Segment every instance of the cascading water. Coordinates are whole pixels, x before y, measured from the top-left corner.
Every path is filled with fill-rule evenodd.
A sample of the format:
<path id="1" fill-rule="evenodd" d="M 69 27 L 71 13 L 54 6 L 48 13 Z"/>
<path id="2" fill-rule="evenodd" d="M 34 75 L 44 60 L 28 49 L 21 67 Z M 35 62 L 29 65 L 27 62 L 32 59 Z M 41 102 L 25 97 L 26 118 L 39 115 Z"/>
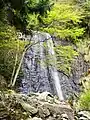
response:
<path id="1" fill-rule="evenodd" d="M 60 100 L 67 99 L 75 95 L 76 96 L 80 91 L 79 87 L 80 87 L 78 83 L 79 83 L 79 80 L 82 74 L 88 70 L 88 68 L 90 68 L 89 64 L 85 62 L 82 55 L 78 56 L 78 57 L 72 67 L 72 72 L 71 76 L 67 76 L 66 74 L 61 71 L 60 72 L 58 71 L 57 73 L 56 64 L 56 59 L 54 50 L 53 46 L 53 42 L 51 36 L 47 33 L 37 32 L 33 32 L 32 36 L 30 35 L 22 35 L 21 32 L 19 38 L 23 40 L 29 40 L 35 43 L 38 42 L 38 44 L 33 45 L 26 53 L 23 61 L 22 68 L 23 76 L 21 77 L 19 77 L 21 84 L 19 87 L 19 89 L 22 93 L 26 93 L 27 94 L 31 92 L 42 92 L 46 91 L 50 92 L 54 95 L 56 95 L 57 94 Z M 62 45 L 68 45 L 67 41 L 61 41 L 55 38 L 54 41 L 54 42 L 57 46 L 58 42 Z M 47 41 L 45 43 L 47 46 L 47 50 L 44 46 L 43 41 Z M 48 58 L 47 56 L 48 54 L 50 59 L 47 63 Z M 46 39 L 50 38 L 49 39 L 49 40 Z"/>
<path id="2" fill-rule="evenodd" d="M 55 84 L 56 90 L 57 91 L 57 94 L 60 100 L 64 100 L 63 93 L 62 93 L 62 89 L 61 89 L 60 80 L 59 79 L 58 73 L 56 69 L 56 57 L 55 57 L 55 52 L 54 52 L 53 42 L 52 39 L 50 38 L 50 35 L 47 33 L 47 39 L 49 39 L 49 40 L 47 40 L 47 46 L 48 46 L 49 55 L 52 55 L 53 63 L 55 64 L 53 66 L 51 66 L 51 74 L 52 74 L 54 81 Z M 50 39 L 49 38 L 50 38 Z M 49 66 L 50 67 L 50 66 Z"/>
<path id="3" fill-rule="evenodd" d="M 20 87 L 20 91 L 27 94 L 31 92 L 42 92 L 47 91 L 55 95 L 57 94 L 60 100 L 64 100 L 65 96 L 64 94 L 68 94 L 67 93 L 69 88 L 67 87 L 66 89 L 66 93 L 64 92 L 65 90 L 62 92 L 61 86 L 61 82 L 64 87 L 66 87 L 67 85 L 67 77 L 60 77 L 63 75 L 58 74 L 56 67 L 56 59 L 54 50 L 53 43 L 51 36 L 47 33 L 37 32 L 33 32 L 32 38 L 30 35 L 30 37 L 32 42 L 37 43 L 30 48 L 28 50 L 25 55 L 22 66 L 22 69 L 24 76 L 25 77 L 21 78 L 22 82 L 22 86 Z M 50 58 L 49 62 L 47 62 L 47 55 L 49 59 Z M 45 46 L 46 44 L 47 48 L 47 50 Z M 63 84 L 64 82 L 65 84 L 65 85 Z M 44 44 L 45 43 L 45 45 Z"/>

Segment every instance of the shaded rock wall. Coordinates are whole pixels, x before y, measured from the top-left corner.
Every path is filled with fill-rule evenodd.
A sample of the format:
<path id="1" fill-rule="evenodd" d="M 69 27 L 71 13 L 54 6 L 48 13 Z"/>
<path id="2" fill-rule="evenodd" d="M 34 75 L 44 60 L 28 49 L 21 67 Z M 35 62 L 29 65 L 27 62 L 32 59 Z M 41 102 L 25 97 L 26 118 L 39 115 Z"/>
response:
<path id="1" fill-rule="evenodd" d="M 75 58 L 75 59 L 71 67 L 71 74 L 72 75 L 68 76 L 63 73 L 59 73 L 61 85 L 62 85 L 62 89 L 66 97 L 67 98 L 73 95 L 77 95 L 80 91 L 80 84 L 79 86 L 80 81 L 79 80 L 83 75 L 84 74 L 87 72 L 90 67 L 90 63 L 85 61 L 84 56 L 83 54 L 79 54 L 79 56 Z M 76 51 L 77 49 L 78 48 L 69 41 L 65 40 L 61 40 L 58 38 L 53 38 L 53 39 L 55 46 L 60 45 L 65 46 L 69 45 L 73 46 L 73 47 Z M 72 89 L 69 89 L 70 88 Z"/>
<path id="2" fill-rule="evenodd" d="M 66 74 L 60 73 L 59 72 L 59 76 L 63 92 L 66 98 L 68 98 L 72 96 L 77 96 L 80 92 L 81 91 L 80 86 L 81 88 L 80 83 L 80 79 L 88 70 L 90 68 L 90 64 L 85 61 L 82 55 L 79 55 L 74 61 L 72 65 L 71 75 L 69 76 L 64 75 Z"/>
<path id="3" fill-rule="evenodd" d="M 72 75 L 70 79 L 71 81 L 72 87 L 75 93 L 76 92 L 80 92 L 80 87 L 79 83 L 80 83 L 79 79 L 87 72 L 90 67 L 90 64 L 85 61 L 83 55 L 80 54 L 75 60 L 72 66 Z"/>

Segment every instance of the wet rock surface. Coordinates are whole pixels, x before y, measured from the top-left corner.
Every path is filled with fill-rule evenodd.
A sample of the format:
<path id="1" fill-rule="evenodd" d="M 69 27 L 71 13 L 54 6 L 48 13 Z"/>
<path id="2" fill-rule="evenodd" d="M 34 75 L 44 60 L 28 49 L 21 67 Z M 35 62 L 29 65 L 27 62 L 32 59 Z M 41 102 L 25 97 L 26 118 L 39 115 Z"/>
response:
<path id="1" fill-rule="evenodd" d="M 60 101 L 56 98 L 52 96 L 49 92 L 45 92 L 40 94 L 41 93 L 33 93 L 29 95 L 28 96 L 24 94 L 20 94 L 16 93 L 13 91 L 9 90 L 8 92 L 3 92 L 5 93 L 0 92 L 0 120 L 74 120 L 74 115 L 73 111 L 69 105 L 69 104 L 63 101 Z"/>
<path id="2" fill-rule="evenodd" d="M 25 77 L 21 78 L 22 82 L 22 84 L 20 88 L 20 90 L 22 93 L 26 93 L 26 94 L 30 92 L 42 92 L 47 91 L 53 93 L 57 94 L 56 93 L 55 88 L 53 80 L 53 78 L 50 78 L 51 76 L 50 70 L 44 62 L 46 59 L 45 51 L 45 47 L 43 45 L 44 42 L 42 41 L 46 41 L 46 40 L 48 36 L 46 34 L 38 32 L 35 32 L 31 39 L 31 41 L 35 43 L 35 42 L 39 42 L 37 44 L 32 46 L 26 53 L 23 61 L 22 70 L 24 74 L 24 76 Z"/>
<path id="3" fill-rule="evenodd" d="M 58 93 L 60 92 L 60 87 L 62 88 L 61 92 L 63 92 L 63 95 L 65 99 L 72 94 L 72 87 L 69 81 L 70 81 L 69 78 L 62 73 L 60 73 L 56 70 L 53 69 L 55 69 L 56 59 L 54 52 L 54 50 L 53 46 L 54 46 L 52 38 L 48 33 L 38 32 L 33 31 L 32 37 L 28 36 L 29 37 L 27 38 L 31 38 L 26 40 L 31 40 L 31 42 L 38 42 L 38 44 L 33 45 L 26 53 L 23 62 L 22 67 L 23 75 L 25 75 L 21 78 L 20 78 L 22 82 L 20 88 L 19 86 L 19 90 L 23 93 L 28 94 L 30 92 L 42 92 L 47 91 L 53 94 L 54 95 L 58 95 L 59 97 Z M 46 56 L 49 56 L 50 62 L 49 60 L 47 64 L 48 57 Z M 57 88 L 59 88 L 58 91 L 59 91 L 57 94 Z M 59 85 L 56 88 L 56 84 Z M 25 37 L 26 39 L 27 37 L 27 36 Z M 58 80 L 58 84 L 57 83 Z"/>
<path id="4" fill-rule="evenodd" d="M 35 32 L 35 30 L 31 37 L 31 35 L 26 35 L 22 36 L 22 34 L 20 39 L 24 40 L 28 40 L 34 42 L 40 41 L 39 42 L 39 43 L 30 48 L 26 53 L 23 62 L 22 69 L 23 73 L 23 77 L 21 78 L 19 78 L 21 82 L 22 81 L 20 88 L 19 86 L 19 91 L 26 94 L 30 92 L 42 92 L 47 91 L 55 95 L 57 94 L 55 86 L 55 84 L 52 73 L 52 68 L 51 66 L 53 61 L 53 57 L 50 64 L 44 63 L 46 61 L 47 57 L 47 53 L 48 49 L 46 51 L 46 49 L 43 43 L 45 42 L 42 42 L 46 40 L 46 43 L 44 44 L 47 44 L 47 34 L 42 32 Z M 68 76 L 66 75 L 62 72 L 58 72 L 59 79 L 61 86 L 64 98 L 67 99 L 75 95 L 76 96 L 80 91 L 79 80 L 81 77 L 83 73 L 87 72 L 87 71 L 90 66 L 87 62 L 84 61 L 84 57 L 80 54 L 75 60 L 72 66 L 72 75 Z M 52 41 L 54 45 L 60 44 L 64 46 L 67 45 L 71 45 L 71 43 L 64 40 L 65 41 L 63 41 L 59 39 L 57 41 L 56 37 L 54 40 L 52 36 L 51 37 Z M 50 36 L 49 33 L 48 35 Z M 75 48 L 76 50 L 76 47 Z"/>

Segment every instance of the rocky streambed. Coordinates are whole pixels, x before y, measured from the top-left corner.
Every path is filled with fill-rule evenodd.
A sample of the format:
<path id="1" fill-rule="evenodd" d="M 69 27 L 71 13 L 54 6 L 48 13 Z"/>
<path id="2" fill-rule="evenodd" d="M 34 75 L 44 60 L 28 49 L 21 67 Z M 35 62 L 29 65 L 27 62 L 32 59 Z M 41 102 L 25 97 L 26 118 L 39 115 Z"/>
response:
<path id="1" fill-rule="evenodd" d="M 53 97 L 50 93 L 46 92 L 40 93 L 42 94 L 38 93 L 32 93 L 29 95 L 28 96 L 24 94 L 20 94 L 16 93 L 13 91 L 9 90 L 8 92 L 0 92 L 0 120 L 74 120 L 74 115 L 73 111 L 70 106 L 70 105 L 63 101 L 59 101 L 57 98 Z"/>
<path id="2" fill-rule="evenodd" d="M 10 90 L 7 91 L 5 92 L 6 91 L 2 92 L 0 90 L 0 120 L 90 120 L 90 112 L 88 111 L 80 111 L 76 113 L 70 106 L 67 102 L 63 101 L 59 101 L 57 97 L 56 96 L 52 96 L 49 92 L 37 93 L 32 93 L 28 95 L 16 93 L 14 91 Z"/>

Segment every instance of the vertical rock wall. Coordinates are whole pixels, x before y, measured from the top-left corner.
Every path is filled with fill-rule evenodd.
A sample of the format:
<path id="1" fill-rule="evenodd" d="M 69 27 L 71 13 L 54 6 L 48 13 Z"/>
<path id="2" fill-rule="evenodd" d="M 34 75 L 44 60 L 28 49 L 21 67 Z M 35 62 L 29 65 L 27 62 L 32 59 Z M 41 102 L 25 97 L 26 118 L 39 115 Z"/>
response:
<path id="1" fill-rule="evenodd" d="M 33 36 L 31 37 L 32 36 L 27 37 L 27 38 L 24 36 L 25 40 L 28 38 L 28 40 L 31 40 L 33 42 L 37 42 L 39 43 L 33 46 L 26 52 L 23 62 L 22 69 L 24 76 L 21 80 L 22 82 L 20 88 L 19 88 L 21 92 L 26 93 L 26 94 L 30 92 L 42 92 L 47 91 L 55 95 L 56 94 L 57 94 L 56 90 L 55 83 L 52 72 L 52 66 L 51 68 L 49 64 L 49 66 L 45 63 L 44 63 L 47 59 L 46 54 L 47 52 L 45 46 L 43 45 L 43 41 L 47 40 L 47 35 L 46 33 L 34 32 Z M 89 66 L 84 60 L 82 55 L 78 56 L 72 66 L 72 75 L 68 77 L 68 76 L 61 72 L 58 73 L 61 87 L 63 92 L 64 98 L 66 99 L 71 96 L 75 93 L 79 92 L 80 90 L 80 86 L 78 85 L 79 81 L 80 78 L 83 73 L 86 72 L 89 67 Z M 65 41 L 58 44 L 68 45 L 70 43 L 66 43 Z M 55 39 L 54 42 L 55 45 L 59 43 L 57 42 L 55 42 Z M 53 58 L 52 56 L 52 60 L 53 62 Z"/>

